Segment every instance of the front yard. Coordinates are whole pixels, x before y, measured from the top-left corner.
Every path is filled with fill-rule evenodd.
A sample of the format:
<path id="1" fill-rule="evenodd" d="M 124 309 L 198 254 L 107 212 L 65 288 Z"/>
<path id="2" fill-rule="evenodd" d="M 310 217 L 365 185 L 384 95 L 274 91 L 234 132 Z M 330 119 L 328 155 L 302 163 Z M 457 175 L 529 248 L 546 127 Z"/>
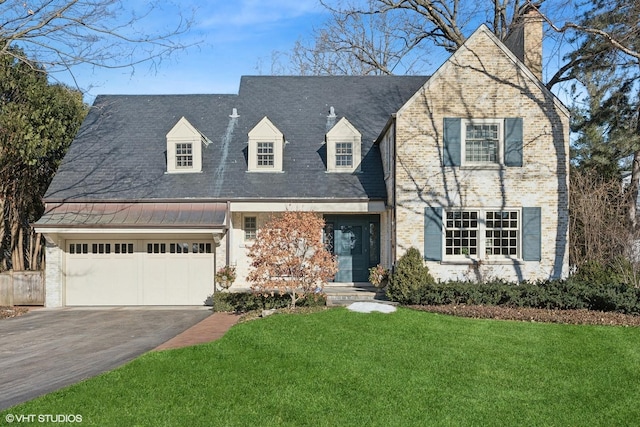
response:
<path id="1" fill-rule="evenodd" d="M 558 425 L 633 425 L 640 417 L 640 327 L 565 325 L 470 319 L 404 309 L 392 314 L 363 314 L 337 308 L 310 314 L 280 314 L 234 326 L 221 340 L 200 346 L 147 354 L 119 369 L 2 412 L 0 420 L 8 414 L 81 414 L 82 425 L 113 426 L 305 425 L 321 426 L 390 425 Z"/>

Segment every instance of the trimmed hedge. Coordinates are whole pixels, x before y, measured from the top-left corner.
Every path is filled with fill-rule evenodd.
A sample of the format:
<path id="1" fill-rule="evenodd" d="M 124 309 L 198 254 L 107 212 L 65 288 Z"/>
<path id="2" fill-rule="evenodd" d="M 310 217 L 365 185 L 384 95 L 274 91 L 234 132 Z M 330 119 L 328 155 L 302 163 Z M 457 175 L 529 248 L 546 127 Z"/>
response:
<path id="1" fill-rule="evenodd" d="M 640 289 L 619 283 L 605 284 L 589 284 L 573 279 L 566 280 L 552 280 L 535 283 L 524 282 L 519 284 L 498 281 L 486 283 L 464 282 L 450 282 L 428 283 L 412 294 L 410 300 L 398 301 L 404 304 L 427 305 L 442 305 L 446 304 L 469 305 L 502 305 L 512 307 L 524 307 L 554 309 L 585 309 L 601 311 L 611 311 L 636 315 L 640 314 Z"/>
<path id="2" fill-rule="evenodd" d="M 285 308 L 290 306 L 291 298 L 289 295 L 277 295 L 265 297 L 248 292 L 218 292 L 208 297 L 212 302 L 213 312 L 247 312 L 255 310 Z M 295 304 L 298 306 L 317 306 L 326 305 L 326 298 L 322 295 L 313 295 L 300 300 Z"/>
<path id="3" fill-rule="evenodd" d="M 408 305 L 483 305 L 556 309 L 582 309 L 617 312 L 627 314 L 640 315 L 640 289 L 623 281 L 624 271 L 595 263 L 586 263 L 568 280 L 551 280 L 534 283 L 527 282 L 513 283 L 500 280 L 482 283 L 465 281 L 436 282 L 425 265 L 419 251 L 410 247 L 399 260 L 390 278 L 386 293 L 389 300 Z M 624 267 L 630 271 L 631 265 Z"/>

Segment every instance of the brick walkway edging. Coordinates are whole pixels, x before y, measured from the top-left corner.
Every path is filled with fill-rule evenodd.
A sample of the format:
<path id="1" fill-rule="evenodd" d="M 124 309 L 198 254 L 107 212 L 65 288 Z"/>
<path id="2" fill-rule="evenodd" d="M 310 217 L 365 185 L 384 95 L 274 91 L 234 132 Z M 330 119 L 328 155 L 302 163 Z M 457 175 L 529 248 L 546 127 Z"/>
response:
<path id="1" fill-rule="evenodd" d="M 232 313 L 216 312 L 209 316 L 205 319 L 173 338 L 158 346 L 152 351 L 180 348 L 210 342 L 220 338 L 234 325 L 238 322 L 240 315 Z"/>

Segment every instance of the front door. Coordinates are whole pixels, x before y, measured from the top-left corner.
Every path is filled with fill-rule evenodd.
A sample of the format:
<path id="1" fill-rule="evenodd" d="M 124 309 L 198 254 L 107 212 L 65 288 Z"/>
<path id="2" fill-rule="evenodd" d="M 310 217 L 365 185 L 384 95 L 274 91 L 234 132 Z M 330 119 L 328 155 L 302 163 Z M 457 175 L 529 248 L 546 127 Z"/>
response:
<path id="1" fill-rule="evenodd" d="M 378 263 L 380 258 L 379 243 L 379 216 L 375 215 L 334 215 L 325 217 L 325 243 L 328 249 L 336 256 L 338 263 L 338 271 L 333 282 L 349 283 L 354 282 L 368 282 L 368 269 Z"/>

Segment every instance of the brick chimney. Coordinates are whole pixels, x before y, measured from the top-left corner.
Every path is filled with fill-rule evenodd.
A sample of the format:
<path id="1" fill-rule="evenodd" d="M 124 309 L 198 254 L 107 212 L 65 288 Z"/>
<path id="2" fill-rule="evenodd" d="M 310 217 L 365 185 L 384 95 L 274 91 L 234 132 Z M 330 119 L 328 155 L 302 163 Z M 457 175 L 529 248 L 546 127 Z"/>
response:
<path id="1" fill-rule="evenodd" d="M 513 22 L 508 35 L 504 41 L 505 44 L 517 57 L 538 79 L 542 80 L 542 56 L 543 22 L 544 20 L 536 5 L 528 4 L 523 9 L 521 14 L 517 20 Z"/>

